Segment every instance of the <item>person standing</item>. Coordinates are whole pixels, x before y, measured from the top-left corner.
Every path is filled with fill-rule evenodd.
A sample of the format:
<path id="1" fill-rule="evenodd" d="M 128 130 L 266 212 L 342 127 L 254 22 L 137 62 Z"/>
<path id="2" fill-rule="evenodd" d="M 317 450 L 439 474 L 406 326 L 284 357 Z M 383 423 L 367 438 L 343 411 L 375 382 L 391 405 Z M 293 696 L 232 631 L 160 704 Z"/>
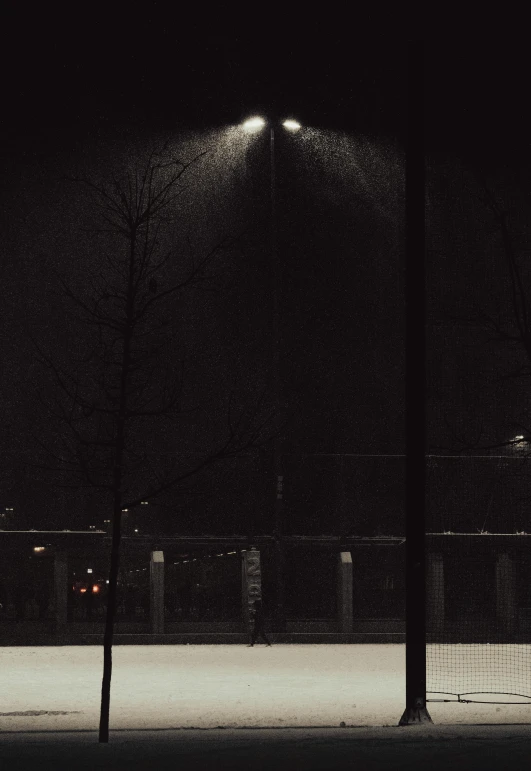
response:
<path id="1" fill-rule="evenodd" d="M 264 615 L 261 599 L 256 599 L 253 603 L 251 611 L 252 616 L 253 626 L 250 645 L 247 647 L 253 647 L 258 637 L 261 637 L 267 646 L 271 646 L 271 644 L 265 633 L 264 624 Z"/>

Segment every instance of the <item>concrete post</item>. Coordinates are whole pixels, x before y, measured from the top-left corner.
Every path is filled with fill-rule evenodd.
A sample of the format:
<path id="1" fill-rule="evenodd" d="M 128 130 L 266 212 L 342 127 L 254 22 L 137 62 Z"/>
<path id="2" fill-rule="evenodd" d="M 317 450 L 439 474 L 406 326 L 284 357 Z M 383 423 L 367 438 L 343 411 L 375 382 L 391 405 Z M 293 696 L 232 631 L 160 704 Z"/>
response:
<path id="1" fill-rule="evenodd" d="M 338 556 L 338 572 L 337 581 L 338 599 L 338 618 L 340 631 L 344 633 L 349 633 L 353 631 L 353 581 L 352 558 L 350 552 L 340 552 Z"/>
<path id="2" fill-rule="evenodd" d="M 164 556 L 163 551 L 151 551 L 150 568 L 150 621 L 152 634 L 164 634 Z"/>
<path id="3" fill-rule="evenodd" d="M 497 619 L 501 633 L 512 635 L 515 630 L 516 612 L 515 582 L 514 577 L 514 567 L 512 558 L 506 553 L 498 554 L 496 566 L 496 611 Z"/>
<path id="4" fill-rule="evenodd" d="M 445 613 L 444 574 L 444 564 L 443 555 L 439 553 L 430 553 L 427 557 L 427 632 L 433 634 L 444 631 Z"/>
<path id="5" fill-rule="evenodd" d="M 249 549 L 242 551 L 242 613 L 244 622 L 248 628 L 250 624 L 250 608 L 255 599 L 262 599 L 261 567 L 260 552 L 254 546 Z"/>
<path id="6" fill-rule="evenodd" d="M 56 633 L 65 631 L 67 620 L 68 586 L 68 564 L 66 551 L 56 551 L 54 555 L 54 625 Z"/>

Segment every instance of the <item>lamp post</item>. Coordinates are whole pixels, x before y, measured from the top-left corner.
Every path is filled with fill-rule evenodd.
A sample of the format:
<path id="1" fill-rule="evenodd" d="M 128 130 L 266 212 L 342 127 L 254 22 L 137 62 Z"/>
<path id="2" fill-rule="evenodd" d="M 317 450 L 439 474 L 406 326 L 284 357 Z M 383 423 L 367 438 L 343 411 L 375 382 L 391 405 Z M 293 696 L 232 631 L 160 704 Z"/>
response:
<path id="1" fill-rule="evenodd" d="M 275 402 L 278 416 L 282 413 L 280 359 L 281 342 L 280 335 L 280 314 L 281 268 L 278 254 L 277 233 L 276 184 L 275 159 L 275 123 L 271 121 L 269 125 L 270 147 L 270 250 L 273 273 L 273 307 L 274 371 Z M 275 632 L 281 633 L 285 632 L 286 622 L 284 608 L 284 555 L 282 534 L 283 530 L 283 486 L 284 480 L 280 436 L 274 440 L 274 527 L 276 558 L 276 591 Z M 250 132 L 259 132 L 268 125 L 263 117 L 253 117 L 244 122 L 243 129 Z M 292 132 L 300 130 L 301 125 L 293 119 L 285 119 L 281 125 L 287 130 Z"/>

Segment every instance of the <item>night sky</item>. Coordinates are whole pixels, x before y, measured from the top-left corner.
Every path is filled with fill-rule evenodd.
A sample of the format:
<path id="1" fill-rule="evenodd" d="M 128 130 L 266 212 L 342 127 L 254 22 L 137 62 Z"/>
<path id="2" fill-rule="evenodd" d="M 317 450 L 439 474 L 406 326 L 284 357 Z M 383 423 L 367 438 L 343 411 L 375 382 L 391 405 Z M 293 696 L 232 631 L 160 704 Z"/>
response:
<path id="1" fill-rule="evenodd" d="M 529 250 L 531 143 L 530 124 L 525 97 L 528 64 L 522 51 L 505 46 L 496 51 L 487 43 L 454 42 L 448 51 L 437 45 L 428 56 L 426 118 L 427 159 L 428 383 L 429 450 L 434 454 L 468 456 L 459 460 L 444 458 L 434 461 L 429 476 L 429 507 L 435 530 L 508 532 L 529 531 L 529 445 L 506 446 L 516 435 L 529 435 L 529 379 L 508 377 L 528 362 L 522 345 L 504 340 L 488 326 L 493 320 L 511 335 L 516 331 L 511 301 L 511 286 L 502 234 L 484 200 L 483 179 L 502 210 L 508 211 L 507 226 L 527 301 L 530 297 Z"/>
<path id="2" fill-rule="evenodd" d="M 14 34 L 7 42 L 11 76 L 6 83 L 8 110 L 2 147 L 6 235 L 5 284 L 8 298 L 5 389 L 9 406 L 5 423 L 20 445 L 17 416 L 31 413 L 15 385 L 19 379 L 27 381 L 34 371 L 28 346 L 21 342 L 20 311 L 45 328 L 61 323 L 39 265 L 42 254 L 61 243 L 65 205 L 60 178 L 79 164 L 101 163 L 101 153 L 124 142 L 144 143 L 163 136 L 196 136 L 211 148 L 213 135 L 257 112 L 276 118 L 294 117 L 315 132 L 303 146 L 282 135 L 277 138 L 278 241 L 282 263 L 283 371 L 285 393 L 293 418 L 285 450 L 296 466 L 299 453 L 323 453 L 333 458 L 339 453 L 401 453 L 403 437 L 401 325 L 400 210 L 403 193 L 402 147 L 405 127 L 405 63 L 403 46 L 345 46 L 340 39 L 320 41 L 319 46 L 278 42 L 274 58 L 257 43 L 203 37 L 190 43 L 168 26 L 158 25 L 156 36 L 146 38 L 143 30 L 123 29 L 121 35 L 80 26 L 72 35 L 60 35 L 49 18 L 44 27 L 24 28 L 23 38 Z M 268 179 L 267 142 L 261 139 L 247 152 L 245 183 L 252 194 L 238 211 L 241 222 L 257 224 L 248 246 L 253 252 L 252 270 L 245 264 L 247 291 L 239 294 L 240 319 L 232 317 L 232 324 L 246 324 L 259 344 L 260 332 L 268 322 L 267 296 L 271 278 L 266 242 Z M 221 470 L 202 482 L 203 505 L 216 519 L 220 497 L 234 498 L 234 490 L 222 492 L 230 473 Z M 318 529 L 330 517 L 324 493 L 325 506 L 310 513 Z M 301 529 L 309 515 L 306 509 L 299 512 Z M 337 470 L 326 484 L 337 488 Z"/>
<path id="3" fill-rule="evenodd" d="M 170 130 L 185 126 L 198 129 L 236 123 L 258 109 L 281 114 L 294 112 L 305 125 L 357 131 L 395 134 L 404 131 L 404 89 L 405 65 L 402 46 L 375 46 L 359 43 L 347 49 L 342 38 L 320 40 L 320 44 L 278 41 L 275 56 L 254 41 L 210 39 L 208 35 L 188 42 L 169 26 L 160 25 L 154 38 L 147 38 L 143 30 L 123 30 L 122 35 L 80 29 L 73 35 L 43 34 L 43 30 L 25 27 L 23 41 L 15 36 L 5 43 L 12 56 L 11 77 L 6 84 L 10 107 L 8 123 L 17 130 L 19 142 L 33 137 L 39 148 L 69 146 L 98 130 Z"/>
<path id="4" fill-rule="evenodd" d="M 59 199 L 63 207 L 62 174 L 80 164 L 101 163 L 102 151 L 129 142 L 144 143 L 163 136 L 195 136 L 211 148 L 213 135 L 257 112 L 279 118 L 291 116 L 318 133 L 304 144 L 282 136 L 277 137 L 277 177 L 280 255 L 283 263 L 284 389 L 294 419 L 284 449 L 294 469 L 307 454 L 321 454 L 316 477 L 324 480 L 309 504 L 303 474 L 291 481 L 306 492 L 292 495 L 300 504 L 296 529 L 324 529 L 353 506 L 366 511 L 350 529 L 372 530 L 398 527 L 403 507 L 396 503 L 402 472 L 395 459 L 381 459 L 379 470 L 351 458 L 351 472 L 339 474 L 340 453 L 399 455 L 404 449 L 403 358 L 403 154 L 407 107 L 407 45 L 401 42 L 345 41 L 345 35 L 308 43 L 277 41 L 273 54 L 261 43 L 203 35 L 189 38 L 154 17 L 156 36 L 125 23 L 121 32 L 72 23 L 72 34 L 62 34 L 50 18 L 14 29 L 3 46 L 10 73 L 4 85 L 5 112 L 2 127 L 3 278 L 6 296 L 3 422 L 16 444 L 28 407 L 16 384 L 34 370 L 19 320 L 25 313 L 51 324 L 52 313 L 39 270 L 44 224 Z M 498 58 L 485 48 L 457 42 L 450 49 L 430 44 L 425 69 L 426 139 L 431 192 L 436 223 L 428 237 L 428 271 L 430 374 L 430 446 L 448 444 L 448 422 L 461 426 L 473 414 L 474 425 L 497 418 L 496 435 L 508 435 L 513 414 L 505 425 L 492 372 L 493 357 L 453 330 L 446 318 L 458 307 L 491 299 L 501 271 L 468 171 L 480 167 L 524 206 L 529 162 L 527 122 L 523 111 L 523 57 L 516 52 Z M 262 228 L 267 200 L 267 141 L 246 152 L 245 189 L 237 206 L 238 219 L 257 226 L 249 242 L 255 261 L 241 273 L 250 288 L 228 314 L 233 325 L 244 321 L 256 343 L 267 320 L 266 292 L 262 318 L 255 299 L 271 279 Z M 214 472 L 198 494 L 205 519 L 193 524 L 203 531 L 223 495 L 234 498 L 238 471 L 228 493 L 221 492 L 230 472 Z M 238 494 L 242 512 L 250 503 L 252 480 Z M 17 497 L 9 478 L 2 481 L 5 499 Z M 479 256 L 489 251 L 493 268 L 486 274 Z M 380 511 L 369 490 L 384 490 Z M 518 406 L 513 392 L 505 392 L 503 405 Z M 520 215 L 520 235 L 523 240 L 525 216 Z M 237 528 L 237 513 L 227 529 Z M 216 199 L 212 181 L 208 193 Z"/>

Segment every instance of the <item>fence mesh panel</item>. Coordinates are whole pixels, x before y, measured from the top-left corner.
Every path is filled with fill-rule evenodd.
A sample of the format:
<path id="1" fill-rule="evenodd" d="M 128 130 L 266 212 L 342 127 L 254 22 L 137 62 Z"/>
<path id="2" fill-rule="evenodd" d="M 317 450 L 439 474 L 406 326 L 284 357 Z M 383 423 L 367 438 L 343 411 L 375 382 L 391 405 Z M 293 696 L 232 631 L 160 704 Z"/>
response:
<path id="1" fill-rule="evenodd" d="M 528 457 L 516 453 L 502 457 L 429 458 L 427 478 L 427 523 L 432 532 L 427 534 L 427 701 L 442 699 L 480 702 L 531 703 L 531 534 L 531 484 L 531 467 Z"/>

